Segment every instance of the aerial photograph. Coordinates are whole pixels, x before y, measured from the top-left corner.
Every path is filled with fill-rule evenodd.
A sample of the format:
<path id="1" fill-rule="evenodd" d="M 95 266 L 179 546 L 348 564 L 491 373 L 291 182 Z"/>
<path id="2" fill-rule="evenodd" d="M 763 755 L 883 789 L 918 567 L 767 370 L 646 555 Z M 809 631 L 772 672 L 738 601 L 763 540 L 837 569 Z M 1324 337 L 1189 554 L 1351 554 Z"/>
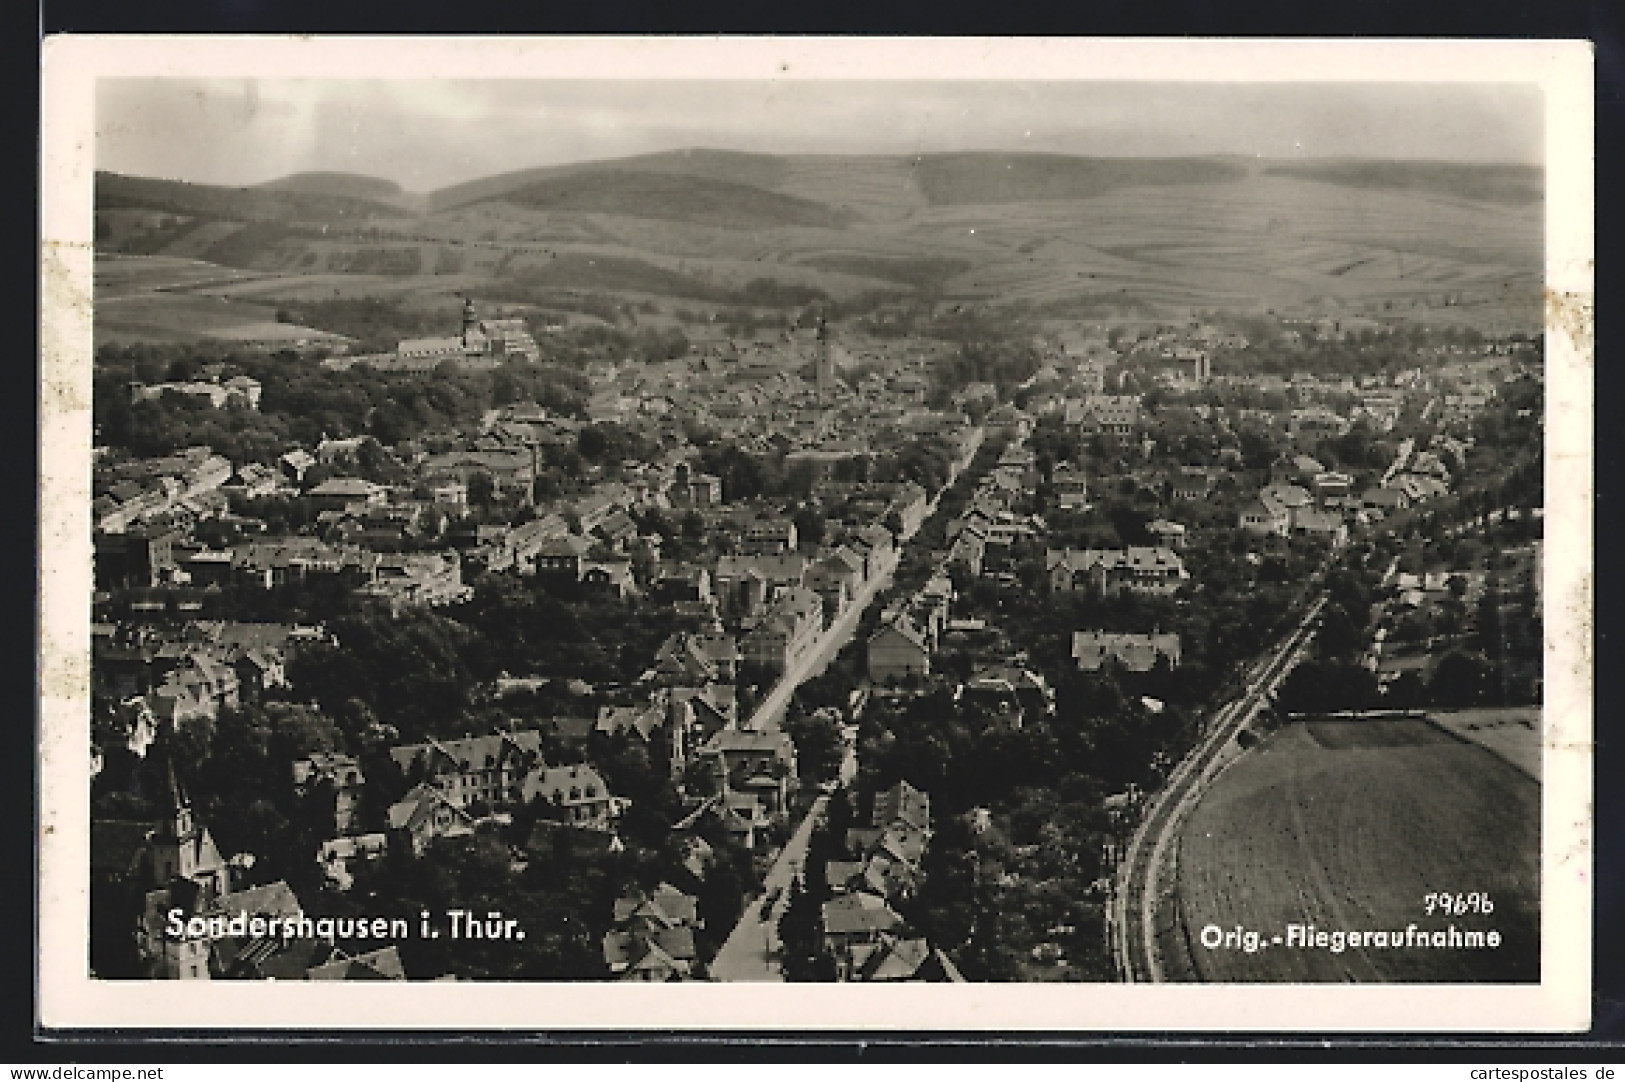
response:
<path id="1" fill-rule="evenodd" d="M 101 77 L 95 85 L 89 745 L 89 885 L 88 972 L 99 981 L 1541 983 L 1546 104 L 1537 85 L 889 79 L 435 79 Z"/>

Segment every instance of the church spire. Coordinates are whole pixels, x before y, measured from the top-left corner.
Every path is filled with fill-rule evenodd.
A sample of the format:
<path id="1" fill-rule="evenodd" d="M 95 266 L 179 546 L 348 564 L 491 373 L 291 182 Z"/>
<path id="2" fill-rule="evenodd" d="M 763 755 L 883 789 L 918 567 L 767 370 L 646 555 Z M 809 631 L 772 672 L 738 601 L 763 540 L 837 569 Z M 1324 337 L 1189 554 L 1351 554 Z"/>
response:
<path id="1" fill-rule="evenodd" d="M 174 839 L 184 841 L 194 834 L 194 823 L 189 798 L 176 770 L 173 753 L 167 741 L 162 741 L 160 749 L 165 765 L 165 817 L 160 826 L 160 832 Z"/>
<path id="2" fill-rule="evenodd" d="M 819 405 L 827 405 L 833 392 L 834 382 L 834 374 L 827 322 L 821 314 L 818 320 L 816 337 L 815 386 Z"/>

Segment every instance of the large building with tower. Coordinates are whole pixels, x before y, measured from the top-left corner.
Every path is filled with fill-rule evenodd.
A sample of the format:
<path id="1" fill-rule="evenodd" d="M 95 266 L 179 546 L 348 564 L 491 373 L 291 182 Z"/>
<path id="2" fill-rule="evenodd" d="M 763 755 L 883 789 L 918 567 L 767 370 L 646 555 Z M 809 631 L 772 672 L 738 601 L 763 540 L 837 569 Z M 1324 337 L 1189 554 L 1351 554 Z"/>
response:
<path id="1" fill-rule="evenodd" d="M 471 298 L 466 298 L 463 308 L 460 335 L 400 340 L 394 353 L 332 357 L 322 362 L 325 367 L 342 370 L 357 365 L 392 371 L 429 372 L 449 361 L 464 369 L 475 370 L 491 369 L 513 361 L 534 362 L 539 359 L 539 348 L 521 318 L 481 318 Z"/>

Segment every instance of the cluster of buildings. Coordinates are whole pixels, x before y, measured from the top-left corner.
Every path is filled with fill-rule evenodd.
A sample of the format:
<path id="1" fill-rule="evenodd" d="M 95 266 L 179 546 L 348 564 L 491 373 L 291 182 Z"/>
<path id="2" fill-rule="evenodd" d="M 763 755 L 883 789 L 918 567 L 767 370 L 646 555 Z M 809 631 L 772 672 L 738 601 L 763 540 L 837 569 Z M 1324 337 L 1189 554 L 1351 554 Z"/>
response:
<path id="1" fill-rule="evenodd" d="M 789 818 L 799 779 L 793 741 L 740 709 L 739 684 L 798 674 L 827 631 L 888 574 L 932 507 L 932 494 L 914 481 L 874 482 L 875 463 L 919 443 L 945 456 L 947 484 L 963 473 L 988 433 L 1006 442 L 997 462 L 947 528 L 945 549 L 921 588 L 887 609 L 865 645 L 870 681 L 886 689 L 931 676 L 933 657 L 951 648 L 975 659 L 955 693 L 1012 719 L 1053 708 L 1053 692 L 983 621 L 953 618 L 955 575 L 1008 577 L 1014 551 L 1047 535 L 1033 499 L 1042 475 L 1029 437 L 1046 416 L 1078 435 L 1113 435 L 1149 459 L 1179 410 L 1218 435 L 1220 461 L 1239 466 L 1236 428 L 1253 423 L 1279 430 L 1292 448 L 1240 507 L 1238 525 L 1259 535 L 1313 534 L 1341 544 L 1351 524 L 1443 495 L 1470 444 L 1442 434 L 1421 450 L 1408 441 L 1374 485 L 1320 465 L 1308 451 L 1363 421 L 1385 432 L 1422 399 L 1451 424 L 1483 407 L 1511 359 L 1467 360 L 1442 383 L 1418 371 L 1383 380 L 1282 379 L 1294 401 L 1284 410 L 1148 403 L 1110 372 L 1115 364 L 1161 364 L 1166 389 L 1212 394 L 1246 382 L 1212 376 L 1210 355 L 1239 343 L 1203 325 L 1086 346 L 1044 363 L 1020 409 L 987 383 L 959 388 L 948 411 L 927 408 L 933 346 L 903 340 L 846 352 L 820 327 L 757 342 L 715 344 L 666 361 L 589 364 L 585 421 L 519 402 L 489 411 L 476 428 L 383 449 L 362 436 L 285 449 L 273 463 L 234 463 L 202 446 L 154 459 L 97 459 L 93 512 L 97 589 L 123 601 L 93 628 L 97 768 L 114 746 L 143 757 L 165 732 L 262 698 L 288 698 L 287 659 L 300 643 L 331 640 L 321 627 L 204 619 L 217 593 L 331 587 L 395 613 L 466 602 L 477 575 L 522 576 L 565 594 L 642 599 L 682 618 L 645 669 L 598 693 L 591 716 L 396 746 L 389 753 L 407 784 L 379 815 L 362 815 L 368 783 L 358 758 L 335 751 L 288 764 L 293 792 L 332 791 L 334 819 L 314 858 L 333 889 L 349 889 L 358 864 L 401 846 L 413 853 L 537 801 L 547 812 L 538 830 L 581 829 L 611 839 L 626 807 L 582 751 L 593 737 L 629 738 L 661 751 L 685 806 L 672 832 L 690 850 L 708 819 L 752 851 Z M 96 875 L 142 890 L 141 957 L 156 977 L 400 978 L 400 961 L 389 949 L 352 955 L 300 935 L 278 950 L 250 934 L 163 935 L 168 912 L 207 918 L 241 909 L 297 921 L 305 916 L 286 882 L 259 883 L 220 854 L 173 783 L 168 818 L 158 823 L 97 822 Z M 944 954 L 903 931 L 894 905 L 915 890 L 931 823 L 926 795 L 903 784 L 876 797 L 874 821 L 844 838 L 849 859 L 831 863 L 821 934 L 843 980 L 960 980 Z M 1160 471 L 1155 482 L 1168 510 L 1147 528 L 1155 544 L 1044 550 L 1049 590 L 1172 596 L 1188 583 L 1182 508 L 1207 502 L 1229 472 L 1205 465 Z M 695 899 L 665 884 L 618 902 L 602 949 L 609 973 L 624 980 L 682 980 L 695 976 Z M 522 320 L 484 318 L 466 303 L 459 336 L 402 341 L 391 355 L 332 357 L 323 364 L 429 374 L 445 364 L 475 370 L 535 361 L 539 353 Z M 585 428 L 607 421 L 660 449 L 647 460 L 591 467 L 568 494 L 541 500 L 536 482 L 545 453 L 578 446 Z M 811 496 L 740 499 L 688 440 L 697 427 L 751 455 L 779 456 Z M 1077 631 L 1071 653 L 1080 670 L 1144 672 L 1180 663 L 1180 637 Z M 207 399 L 214 408 L 260 408 L 259 384 L 215 366 L 190 382 L 132 389 L 137 399 L 175 393 Z M 280 533 L 232 509 L 234 497 L 299 501 L 309 520 Z M 1058 511 L 1087 510 L 1092 486 L 1082 470 L 1062 462 L 1046 480 Z M 684 520 L 680 550 L 651 520 Z M 821 513 L 821 539 L 801 537 L 809 507 Z"/>
<path id="2" fill-rule="evenodd" d="M 489 370 L 511 362 L 535 362 L 539 356 L 538 346 L 522 318 L 481 318 L 471 298 L 464 301 L 460 335 L 400 340 L 394 352 L 381 354 L 338 354 L 322 361 L 323 367 L 339 371 L 358 366 L 393 372 L 428 373 L 447 363 L 468 371 Z"/>
<path id="3" fill-rule="evenodd" d="M 630 982 L 661 983 L 696 979 L 696 953 L 695 932 L 704 926 L 698 912 L 697 899 L 662 881 L 653 891 L 641 892 L 616 900 L 614 907 L 612 928 L 602 939 L 604 961 L 613 979 Z"/>
<path id="4" fill-rule="evenodd" d="M 944 952 L 923 937 L 905 934 L 903 919 L 893 906 L 916 893 L 923 878 L 921 862 L 932 833 L 929 795 L 903 781 L 875 795 L 872 816 L 868 825 L 850 827 L 841 841 L 846 859 L 827 861 L 824 873 L 833 895 L 821 904 L 820 948 L 834 960 L 837 979 L 843 982 L 962 982 L 964 978 Z"/>
<path id="5" fill-rule="evenodd" d="M 223 708 L 236 708 L 288 687 L 286 665 L 290 652 L 301 643 L 331 641 L 331 636 L 321 627 L 265 622 L 196 621 L 162 627 L 93 623 L 91 638 L 95 696 L 105 708 L 94 713 L 92 741 L 97 756 L 118 745 L 141 757 L 162 732 L 199 719 L 214 720 Z"/>
<path id="6" fill-rule="evenodd" d="M 937 554 L 933 572 L 911 596 L 892 603 L 882 612 L 879 625 L 865 644 L 868 676 L 875 684 L 892 685 L 929 675 L 932 656 L 940 649 L 945 634 L 952 631 L 950 613 L 955 594 L 952 575 L 955 569 L 976 578 L 991 569 L 1007 566 L 1015 543 L 1040 537 L 1045 525 L 1040 517 L 1017 514 L 1016 505 L 1036 481 L 1035 457 L 1023 438 L 1007 442 L 992 469 L 979 479 L 962 512 L 947 523 L 945 530 L 946 550 Z"/>
<path id="7" fill-rule="evenodd" d="M 213 409 L 223 409 L 234 406 L 258 411 L 263 388 L 258 381 L 245 374 L 237 374 L 225 378 L 221 365 L 206 366 L 199 378 L 194 380 L 153 384 L 136 384 L 131 387 L 132 402 L 156 400 L 172 394 L 207 402 Z"/>
<path id="8" fill-rule="evenodd" d="M 94 820 L 91 825 L 91 894 L 93 914 L 111 912 L 111 927 L 103 931 L 133 945 L 140 977 L 169 980 L 249 979 L 254 980 L 406 980 L 406 974 L 396 943 L 412 934 L 403 919 L 312 917 L 284 878 L 253 883 L 253 861 L 243 853 L 225 858 L 207 826 L 195 817 L 189 798 L 170 764 L 161 815 L 153 821 Z"/>
<path id="9" fill-rule="evenodd" d="M 124 533 L 134 527 L 185 524 L 223 513 L 226 509 L 228 486 L 234 474 L 231 462 L 206 447 L 192 447 L 168 456 L 97 465 L 91 512 L 93 525 L 100 534 Z"/>
<path id="10" fill-rule="evenodd" d="M 887 605 L 865 644 L 866 672 L 881 695 L 915 694 L 932 674 L 934 657 L 950 652 L 968 663 L 969 673 L 952 684 L 956 701 L 981 705 L 1015 729 L 1029 716 L 1054 713 L 1054 693 L 1042 676 L 1031 669 L 1024 654 L 1012 651 L 1003 633 L 978 618 L 954 618 L 953 608 L 957 595 L 953 574 L 1009 576 L 1015 544 L 1041 537 L 1045 525 L 1037 516 L 1016 514 L 1013 509 L 1034 480 L 1034 463 L 1030 448 L 1020 441 L 1007 444 L 991 469 L 978 482 L 962 512 L 946 525 L 947 549 L 936 553 L 932 571 L 914 592 Z"/>

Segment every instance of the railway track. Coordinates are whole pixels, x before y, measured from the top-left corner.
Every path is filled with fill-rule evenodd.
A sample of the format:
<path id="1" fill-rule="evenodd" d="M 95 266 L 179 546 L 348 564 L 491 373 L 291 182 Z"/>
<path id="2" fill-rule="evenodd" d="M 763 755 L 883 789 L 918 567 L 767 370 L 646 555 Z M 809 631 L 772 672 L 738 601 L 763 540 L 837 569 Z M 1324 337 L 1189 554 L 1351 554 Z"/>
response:
<path id="1" fill-rule="evenodd" d="M 1199 797 L 1222 751 L 1289 671 L 1312 638 L 1327 597 L 1321 593 L 1298 623 L 1270 653 L 1248 665 L 1240 692 L 1219 708 L 1197 746 L 1176 766 L 1135 831 L 1119 865 L 1111 907 L 1113 950 L 1121 978 L 1127 983 L 1157 983 L 1165 979 L 1163 960 L 1157 944 L 1159 907 L 1173 894 L 1173 885 L 1164 882 L 1163 870 L 1180 823 Z"/>

